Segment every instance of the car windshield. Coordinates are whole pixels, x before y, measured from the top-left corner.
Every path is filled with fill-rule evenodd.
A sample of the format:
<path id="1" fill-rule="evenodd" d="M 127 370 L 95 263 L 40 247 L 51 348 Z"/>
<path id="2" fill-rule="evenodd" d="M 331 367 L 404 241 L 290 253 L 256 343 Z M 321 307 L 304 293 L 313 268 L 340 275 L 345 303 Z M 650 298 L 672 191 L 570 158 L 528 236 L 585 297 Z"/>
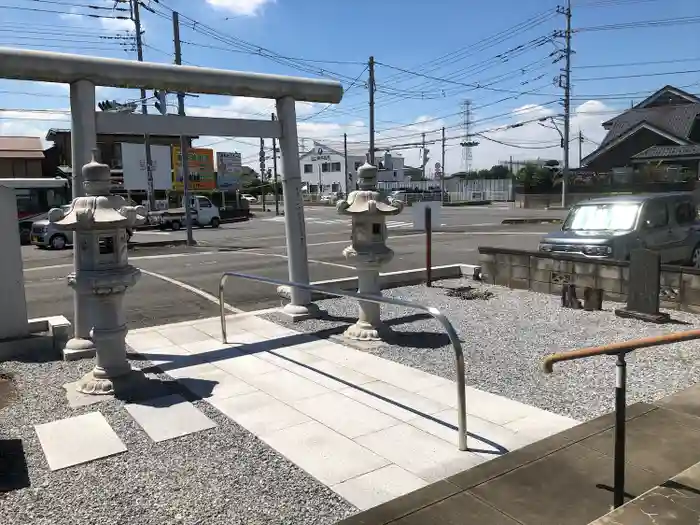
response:
<path id="1" fill-rule="evenodd" d="M 572 209 L 563 226 L 563 230 L 631 230 L 634 226 L 640 207 L 639 203 L 621 203 L 617 204 L 601 204 L 595 205 L 591 204 L 578 206 Z"/>

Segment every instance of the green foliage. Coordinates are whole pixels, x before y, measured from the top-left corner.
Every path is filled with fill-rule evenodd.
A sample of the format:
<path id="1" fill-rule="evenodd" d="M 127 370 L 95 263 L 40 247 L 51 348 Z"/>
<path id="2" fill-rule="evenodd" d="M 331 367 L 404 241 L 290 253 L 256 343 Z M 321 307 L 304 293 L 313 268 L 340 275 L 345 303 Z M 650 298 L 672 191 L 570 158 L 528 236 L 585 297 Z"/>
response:
<path id="1" fill-rule="evenodd" d="M 516 175 L 516 180 L 527 188 L 546 188 L 551 187 L 555 176 L 555 171 L 547 167 L 542 167 L 532 163 L 527 163 L 520 169 Z"/>

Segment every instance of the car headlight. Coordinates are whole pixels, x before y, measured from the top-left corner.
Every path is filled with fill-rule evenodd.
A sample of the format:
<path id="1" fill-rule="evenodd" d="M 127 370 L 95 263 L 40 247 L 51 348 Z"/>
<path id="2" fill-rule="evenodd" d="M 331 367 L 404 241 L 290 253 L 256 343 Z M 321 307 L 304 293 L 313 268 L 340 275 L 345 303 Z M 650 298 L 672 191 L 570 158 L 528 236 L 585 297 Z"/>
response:
<path id="1" fill-rule="evenodd" d="M 595 245 L 591 246 L 583 246 L 583 252 L 585 255 L 598 256 L 606 256 L 612 254 L 612 249 L 610 246 L 602 245 Z"/>
<path id="2" fill-rule="evenodd" d="M 540 243 L 539 246 L 539 251 L 547 252 L 551 252 L 553 251 L 553 247 L 551 244 L 545 243 Z"/>

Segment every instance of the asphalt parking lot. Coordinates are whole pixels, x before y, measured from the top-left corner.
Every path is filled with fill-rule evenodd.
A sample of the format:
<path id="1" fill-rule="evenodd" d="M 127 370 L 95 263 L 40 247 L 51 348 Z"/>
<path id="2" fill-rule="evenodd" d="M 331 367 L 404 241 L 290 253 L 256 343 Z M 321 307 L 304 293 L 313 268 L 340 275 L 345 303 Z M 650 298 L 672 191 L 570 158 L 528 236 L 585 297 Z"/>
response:
<path id="1" fill-rule="evenodd" d="M 135 328 L 217 315 L 218 309 L 215 299 L 222 271 L 234 270 L 284 280 L 288 278 L 284 217 L 259 211 L 250 221 L 227 224 L 216 230 L 208 228 L 193 230 L 199 246 L 192 248 L 176 244 L 185 238 L 185 232 L 144 231 L 134 234 L 135 247 L 130 252 L 130 261 L 144 272 L 139 283 L 127 293 L 125 304 L 130 328 Z M 516 210 L 501 205 L 442 209 L 440 219 L 441 226 L 433 235 L 432 256 L 433 264 L 478 263 L 478 246 L 487 245 L 530 249 L 536 247 L 540 236 L 557 227 L 550 224 L 501 225 L 503 219 L 517 217 L 537 217 L 560 218 L 563 212 L 535 210 Z M 72 294 L 64 279 L 72 269 L 72 250 L 52 251 L 26 246 L 23 250 L 25 285 L 29 317 L 63 315 L 72 320 Z M 333 208 L 307 207 L 305 213 L 310 276 L 312 281 L 353 276 L 355 272 L 342 255 L 343 248 L 349 244 L 350 224 L 348 217 L 339 217 Z M 412 230 L 411 208 L 387 220 L 389 244 L 396 256 L 382 271 L 394 271 L 425 267 L 425 234 Z M 226 293 L 226 302 L 236 308 L 249 311 L 277 306 L 281 303 L 274 286 L 249 281 L 244 283 L 231 280 Z M 155 242 L 164 245 L 143 247 L 137 244 Z"/>

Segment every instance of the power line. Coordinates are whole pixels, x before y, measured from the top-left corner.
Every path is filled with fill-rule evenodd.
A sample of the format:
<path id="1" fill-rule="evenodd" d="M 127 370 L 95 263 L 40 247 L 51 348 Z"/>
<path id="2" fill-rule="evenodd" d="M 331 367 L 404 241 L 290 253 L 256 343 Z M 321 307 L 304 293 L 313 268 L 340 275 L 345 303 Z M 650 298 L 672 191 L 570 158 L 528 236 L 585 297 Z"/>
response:
<path id="1" fill-rule="evenodd" d="M 15 10 L 31 12 L 35 12 L 53 14 L 66 15 L 100 19 L 123 20 L 129 20 L 129 17 L 125 16 L 107 16 L 89 13 L 83 13 L 73 12 L 67 13 L 64 11 L 59 11 L 36 8 L 13 6 L 8 6 L 2 5 L 0 9 Z"/>
<path id="2" fill-rule="evenodd" d="M 130 9 L 117 7 L 100 6 L 88 4 L 80 4 L 70 3 L 54 0 L 28 0 L 33 2 L 49 4 L 58 5 L 64 7 L 78 7 L 92 9 L 97 10 L 101 10 L 121 12 L 128 12 Z"/>
<path id="3" fill-rule="evenodd" d="M 663 60 L 621 63 L 613 64 L 594 64 L 574 66 L 571 69 L 582 69 L 605 68 L 631 67 L 635 66 L 656 65 L 689 62 L 696 62 L 700 61 L 700 56 L 695 58 L 683 58 Z"/>
<path id="4" fill-rule="evenodd" d="M 638 78 L 660 76 L 670 75 L 691 74 L 700 73 L 700 70 L 685 70 L 683 71 L 657 72 L 649 73 L 621 75 L 609 76 L 597 77 L 579 78 L 575 78 L 576 82 L 589 81 L 610 80 L 615 79 L 619 79 Z"/>
<path id="5" fill-rule="evenodd" d="M 667 19 L 651 20 L 603 25 L 597 26 L 575 28 L 573 31 L 577 33 L 614 30 L 633 29 L 652 27 L 664 27 L 682 25 L 687 25 L 700 23 L 700 16 L 693 16 L 689 17 L 682 17 Z"/>

